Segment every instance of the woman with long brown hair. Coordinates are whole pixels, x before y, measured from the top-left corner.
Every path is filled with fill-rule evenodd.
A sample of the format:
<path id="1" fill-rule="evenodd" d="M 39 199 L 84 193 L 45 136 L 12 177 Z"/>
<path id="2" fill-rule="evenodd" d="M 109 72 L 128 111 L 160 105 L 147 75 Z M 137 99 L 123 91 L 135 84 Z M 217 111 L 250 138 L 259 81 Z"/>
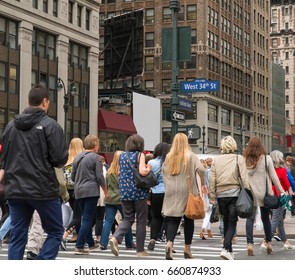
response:
<path id="1" fill-rule="evenodd" d="M 262 243 L 262 248 L 265 249 L 268 254 L 272 253 L 271 238 L 272 240 L 271 225 L 269 217 L 270 213 L 270 209 L 264 207 L 264 203 L 263 200 L 266 193 L 272 193 L 272 182 L 280 192 L 284 192 L 274 168 L 272 159 L 266 152 L 263 146 L 261 140 L 255 136 L 250 139 L 246 148 L 244 151 L 244 155 L 249 178 L 249 182 L 251 186 L 255 199 L 257 207 L 260 207 L 261 215 L 261 219 L 263 224 L 265 236 L 265 242 Z M 246 224 L 247 248 L 248 256 L 254 256 L 253 247 L 254 242 L 253 237 L 253 231 L 255 216 L 255 210 L 252 217 L 247 219 Z"/>

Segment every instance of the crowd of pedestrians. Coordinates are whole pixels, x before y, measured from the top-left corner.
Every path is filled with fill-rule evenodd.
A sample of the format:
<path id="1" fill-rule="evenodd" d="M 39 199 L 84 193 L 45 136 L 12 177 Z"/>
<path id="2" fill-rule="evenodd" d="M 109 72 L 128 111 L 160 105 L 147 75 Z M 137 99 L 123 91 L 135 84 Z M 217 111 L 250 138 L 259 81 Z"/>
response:
<path id="1" fill-rule="evenodd" d="M 119 256 L 119 246 L 125 238 L 126 249 L 136 250 L 137 257 L 149 257 L 154 249 L 158 240 L 164 238 L 166 245 L 163 255 L 168 260 L 173 260 L 173 245 L 180 226 L 184 226 L 184 239 L 183 254 L 184 258 L 193 258 L 194 252 L 191 247 L 195 226 L 194 220 L 186 217 L 185 212 L 190 188 L 194 195 L 198 194 L 203 198 L 205 214 L 199 233 L 200 240 L 212 237 L 211 224 L 212 208 L 218 207 L 222 240 L 220 257 L 227 260 L 234 260 L 233 244 L 236 240 L 236 231 L 238 220 L 236 205 L 242 186 L 250 190 L 254 198 L 254 211 L 252 216 L 246 219 L 247 256 L 254 256 L 254 238 L 253 231 L 257 210 L 260 214 L 265 236 L 261 248 L 268 254 L 273 253 L 271 242 L 278 233 L 286 251 L 295 249 L 289 242 L 285 232 L 284 221 L 287 210 L 291 210 L 290 201 L 294 201 L 293 193 L 295 189 L 295 170 L 293 157 L 289 157 L 285 160 L 282 153 L 276 150 L 268 155 L 258 137 L 251 137 L 242 155 L 238 155 L 236 141 L 229 135 L 222 139 L 220 145 L 221 154 L 203 161 L 193 152 L 185 134 L 177 132 L 171 146 L 166 143 L 158 143 L 149 159 L 144 154 L 144 139 L 138 134 L 131 135 L 126 142 L 124 151 L 116 151 L 109 167 L 99 153 L 100 139 L 94 135 L 87 135 L 83 141 L 79 138 L 73 138 L 67 150 L 62 129 L 57 122 L 47 116 L 50 101 L 48 89 L 36 84 L 28 94 L 29 106 L 6 126 L 3 136 L 3 152 L 0 163 L 0 180 L 4 185 L 8 211 L 0 229 L 0 248 L 5 237 L 9 234 L 8 260 L 22 260 L 27 246 L 27 259 L 56 259 L 59 250 L 67 250 L 67 242 L 75 242 L 74 255 L 87 255 L 93 250 L 110 250 L 115 256 Z M 140 176 L 146 176 L 153 172 L 158 184 L 152 188 L 140 188 L 136 186 L 133 167 L 137 168 Z M 276 195 L 280 201 L 280 206 L 276 209 L 269 209 L 264 204 L 265 193 Z M 71 217 L 65 224 L 62 213 L 65 205 L 70 208 Z M 146 237 L 148 222 L 150 227 L 150 236 Z M 145 249 L 145 242 L 147 237 L 150 241 Z M 116 218 L 119 211 L 121 219 Z M 72 239 L 68 240 L 70 234 Z"/>

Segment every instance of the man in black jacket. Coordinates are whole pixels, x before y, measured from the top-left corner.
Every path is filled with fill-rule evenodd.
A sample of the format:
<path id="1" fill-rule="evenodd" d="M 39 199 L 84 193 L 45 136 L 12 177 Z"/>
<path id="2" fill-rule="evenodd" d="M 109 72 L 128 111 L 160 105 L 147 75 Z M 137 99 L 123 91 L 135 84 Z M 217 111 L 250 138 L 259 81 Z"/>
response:
<path id="1" fill-rule="evenodd" d="M 47 237 L 40 252 L 36 259 L 55 259 L 57 255 L 64 230 L 62 221 L 61 204 L 59 196 L 59 185 L 55 174 L 54 167 L 61 167 L 66 163 L 68 156 L 68 152 L 65 143 L 62 129 L 58 123 L 47 116 L 47 111 L 49 107 L 49 91 L 41 85 L 36 85 L 30 90 L 28 98 L 29 106 L 11 122 L 6 126 L 3 136 L 3 153 L 5 176 L 5 196 L 8 200 L 11 218 L 11 231 L 8 255 L 8 259 L 12 260 L 23 259 L 24 252 L 27 241 L 28 230 L 34 210 L 37 210 L 41 218 L 43 228 L 47 234 Z"/>

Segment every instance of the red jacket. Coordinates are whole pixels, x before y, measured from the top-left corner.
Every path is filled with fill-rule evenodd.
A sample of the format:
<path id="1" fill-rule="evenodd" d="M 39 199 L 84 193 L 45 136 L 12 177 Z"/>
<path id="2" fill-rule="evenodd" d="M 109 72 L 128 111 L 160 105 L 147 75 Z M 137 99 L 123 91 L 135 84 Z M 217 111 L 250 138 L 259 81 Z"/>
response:
<path id="1" fill-rule="evenodd" d="M 275 168 L 275 170 L 280 181 L 281 185 L 284 190 L 284 191 L 288 191 L 290 187 L 290 185 L 285 167 L 281 168 Z M 275 192 L 278 197 L 280 197 L 280 193 L 274 185 L 273 184 L 272 188 L 274 192 Z"/>

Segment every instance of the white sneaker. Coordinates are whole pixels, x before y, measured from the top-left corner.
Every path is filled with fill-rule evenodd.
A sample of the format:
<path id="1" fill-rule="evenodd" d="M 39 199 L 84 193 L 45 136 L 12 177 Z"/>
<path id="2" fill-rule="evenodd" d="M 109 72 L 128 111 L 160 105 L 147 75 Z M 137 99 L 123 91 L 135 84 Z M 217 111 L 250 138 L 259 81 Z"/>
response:
<path id="1" fill-rule="evenodd" d="M 283 248 L 284 246 L 284 250 L 294 250 L 295 248 L 294 246 L 289 243 L 285 244 L 284 244 Z"/>
<path id="2" fill-rule="evenodd" d="M 233 254 L 228 251 L 224 249 L 223 249 L 220 254 L 220 257 L 226 260 L 234 260 Z"/>

